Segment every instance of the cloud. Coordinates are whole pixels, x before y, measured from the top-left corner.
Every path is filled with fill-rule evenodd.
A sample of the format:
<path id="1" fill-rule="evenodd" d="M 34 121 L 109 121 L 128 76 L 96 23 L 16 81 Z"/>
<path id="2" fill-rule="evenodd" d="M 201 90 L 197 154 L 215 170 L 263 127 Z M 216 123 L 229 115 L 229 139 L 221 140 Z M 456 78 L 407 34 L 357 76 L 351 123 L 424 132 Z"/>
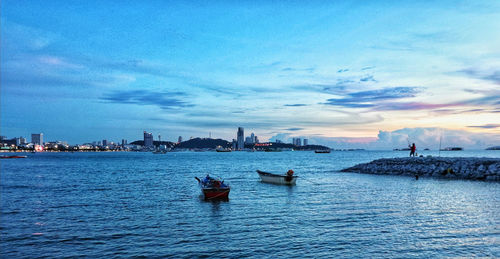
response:
<path id="1" fill-rule="evenodd" d="M 358 81 L 363 82 L 378 82 L 374 79 L 373 75 L 370 75 L 360 78 L 360 80 Z"/>
<path id="2" fill-rule="evenodd" d="M 378 139 L 372 146 L 380 148 L 395 148 L 406 147 L 409 142 L 418 144 L 416 146 L 422 148 L 438 149 L 440 141 L 442 147 L 456 146 L 463 147 L 467 149 L 482 149 L 492 145 L 497 145 L 500 141 L 500 135 L 470 132 L 462 130 L 454 130 L 439 128 L 405 128 L 393 131 L 380 131 L 378 135 Z"/>
<path id="3" fill-rule="evenodd" d="M 304 72 L 313 73 L 315 70 L 316 69 L 312 67 L 306 68 L 298 68 L 286 67 L 282 69 L 281 70 L 281 71 L 288 72 Z"/>
<path id="4" fill-rule="evenodd" d="M 457 106 L 459 104 L 434 104 L 418 102 L 387 102 L 389 103 L 385 103 L 377 104 L 372 110 L 381 111 L 405 110 L 426 110 L 439 109 L 441 108 Z"/>
<path id="5" fill-rule="evenodd" d="M 373 69 L 376 67 L 374 66 L 369 66 L 361 68 L 362 71 Z"/>
<path id="6" fill-rule="evenodd" d="M 470 126 L 466 126 L 468 127 L 473 128 L 480 128 L 487 129 L 500 128 L 500 124 L 488 124 L 484 125 Z"/>
<path id="7" fill-rule="evenodd" d="M 310 135 L 300 136 L 289 133 L 279 133 L 270 138 L 272 142 L 278 139 L 285 142 L 290 142 L 293 137 L 309 138 L 309 143 L 324 145 L 337 149 L 358 148 L 377 150 L 391 150 L 395 148 L 404 148 L 408 146 L 408 143 L 415 143 L 418 150 L 422 150 L 428 148 L 435 151 L 439 149 L 440 141 L 442 148 L 454 146 L 462 147 L 466 149 L 483 149 L 491 146 L 500 145 L 500 135 L 470 132 L 462 130 L 453 130 L 441 128 L 405 128 L 392 131 L 380 131 L 376 137 L 327 137 Z"/>
<path id="8" fill-rule="evenodd" d="M 470 77 L 472 78 L 479 79 L 492 82 L 492 83 L 500 85 L 500 71 L 498 70 L 494 70 L 490 69 L 485 70 L 479 69 L 470 68 L 466 69 L 460 70 L 457 72 L 465 74 Z"/>
<path id="9" fill-rule="evenodd" d="M 307 106 L 307 104 L 286 104 L 283 106 L 292 107 L 298 107 Z"/>
<path id="10" fill-rule="evenodd" d="M 2 35 L 1 39 L 2 49 L 2 54 L 11 54 L 15 52 L 14 50 L 24 50 L 35 51 L 40 50 L 46 48 L 52 44 L 56 41 L 62 37 L 54 33 L 46 31 L 41 30 L 37 28 L 23 25 L 12 22 L 2 18 L 1 20 L 2 26 Z"/>
<path id="11" fill-rule="evenodd" d="M 340 69 L 336 72 L 339 73 L 344 73 L 349 71 L 349 69 Z"/>
<path id="12" fill-rule="evenodd" d="M 171 109 L 176 108 L 189 107 L 193 106 L 178 98 L 181 96 L 185 98 L 186 94 L 182 92 L 158 92 L 143 90 L 134 90 L 130 91 L 115 91 L 111 93 L 107 94 L 100 99 L 110 103 L 130 104 L 143 105 L 153 105 L 158 107 L 162 109 Z"/>
<path id="13" fill-rule="evenodd" d="M 324 104 L 349 108 L 377 108 L 382 110 L 399 109 L 408 109 L 403 105 L 399 105 L 396 103 L 391 103 L 383 105 L 380 103 L 383 101 L 394 100 L 414 97 L 423 90 L 421 87 L 414 87 L 401 86 L 397 87 L 393 87 L 375 90 L 371 90 L 348 93 L 342 98 L 333 98 L 329 99 Z M 412 107 L 425 107 L 425 105 L 413 103 Z"/>
<path id="14" fill-rule="evenodd" d="M 299 131 L 305 129 L 303 128 L 289 128 L 285 130 L 292 131 Z"/>

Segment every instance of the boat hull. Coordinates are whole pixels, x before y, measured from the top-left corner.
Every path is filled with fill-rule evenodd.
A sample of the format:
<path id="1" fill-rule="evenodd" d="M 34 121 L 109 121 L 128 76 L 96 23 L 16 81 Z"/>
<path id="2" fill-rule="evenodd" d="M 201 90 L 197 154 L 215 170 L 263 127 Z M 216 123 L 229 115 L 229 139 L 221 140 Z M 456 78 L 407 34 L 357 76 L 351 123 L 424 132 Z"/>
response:
<path id="1" fill-rule="evenodd" d="M 27 156 L 19 156 L 16 155 L 12 156 L 0 156 L 1 159 L 8 159 L 23 158 L 27 158 Z"/>
<path id="2" fill-rule="evenodd" d="M 203 188 L 202 190 L 205 200 L 219 199 L 223 200 L 227 200 L 230 190 L 230 188 Z"/>
<path id="3" fill-rule="evenodd" d="M 260 179 L 261 177 L 262 182 L 275 184 L 284 185 L 295 185 L 298 177 L 296 176 L 290 176 L 274 174 L 265 172 L 258 170 L 256 171 L 258 172 Z"/>

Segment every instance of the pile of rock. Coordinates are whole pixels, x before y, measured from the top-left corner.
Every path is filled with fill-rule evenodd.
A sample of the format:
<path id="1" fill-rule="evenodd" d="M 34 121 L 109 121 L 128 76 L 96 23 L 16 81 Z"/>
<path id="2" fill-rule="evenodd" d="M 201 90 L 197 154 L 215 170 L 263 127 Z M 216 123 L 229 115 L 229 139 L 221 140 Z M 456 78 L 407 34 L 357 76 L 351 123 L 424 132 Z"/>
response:
<path id="1" fill-rule="evenodd" d="M 441 177 L 445 178 L 466 179 L 494 181 L 500 181 L 500 158 L 480 158 L 436 157 L 409 157 L 407 158 L 400 158 L 380 159 L 367 163 L 361 164 L 341 170 L 343 172 L 350 172 L 374 174 L 406 175 L 415 176 Z"/>

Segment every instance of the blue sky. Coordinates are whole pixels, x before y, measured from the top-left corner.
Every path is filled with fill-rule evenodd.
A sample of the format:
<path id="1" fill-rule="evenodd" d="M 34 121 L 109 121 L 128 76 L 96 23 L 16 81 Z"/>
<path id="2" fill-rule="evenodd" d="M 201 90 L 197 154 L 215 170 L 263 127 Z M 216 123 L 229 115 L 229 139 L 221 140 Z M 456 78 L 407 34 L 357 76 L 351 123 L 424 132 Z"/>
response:
<path id="1" fill-rule="evenodd" d="M 176 140 L 178 136 L 211 136 L 230 140 L 235 137 L 237 126 L 243 126 L 248 134 L 255 131 L 261 140 L 299 136 L 310 138 L 312 143 L 339 145 L 375 145 L 382 132 L 398 132 L 402 129 L 445 129 L 478 139 L 471 146 L 500 145 L 500 1 L 331 1 L 240 1 L 191 1 L 8 1 L 1 2 L 1 134 L 9 137 L 30 135 L 35 132 L 43 132 L 48 140 L 64 140 L 75 143 L 104 139 L 116 141 L 141 139 L 143 129 L 161 135 L 163 139 Z"/>

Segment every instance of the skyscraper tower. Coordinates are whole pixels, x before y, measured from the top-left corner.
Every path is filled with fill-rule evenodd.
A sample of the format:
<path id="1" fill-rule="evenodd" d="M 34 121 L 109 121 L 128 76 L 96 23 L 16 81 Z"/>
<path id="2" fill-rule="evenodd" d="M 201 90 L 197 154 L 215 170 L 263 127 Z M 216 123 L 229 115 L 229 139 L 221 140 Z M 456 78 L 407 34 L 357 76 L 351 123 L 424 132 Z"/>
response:
<path id="1" fill-rule="evenodd" d="M 43 133 L 38 133 L 40 134 L 31 134 L 31 143 L 38 145 L 43 145 Z"/>
<path id="2" fill-rule="evenodd" d="M 149 132 L 144 131 L 144 146 L 147 147 L 153 147 L 153 137 L 152 133 L 147 133 Z"/>
<path id="3" fill-rule="evenodd" d="M 243 127 L 238 127 L 237 136 L 237 150 L 243 150 L 244 148 L 244 131 Z"/>

